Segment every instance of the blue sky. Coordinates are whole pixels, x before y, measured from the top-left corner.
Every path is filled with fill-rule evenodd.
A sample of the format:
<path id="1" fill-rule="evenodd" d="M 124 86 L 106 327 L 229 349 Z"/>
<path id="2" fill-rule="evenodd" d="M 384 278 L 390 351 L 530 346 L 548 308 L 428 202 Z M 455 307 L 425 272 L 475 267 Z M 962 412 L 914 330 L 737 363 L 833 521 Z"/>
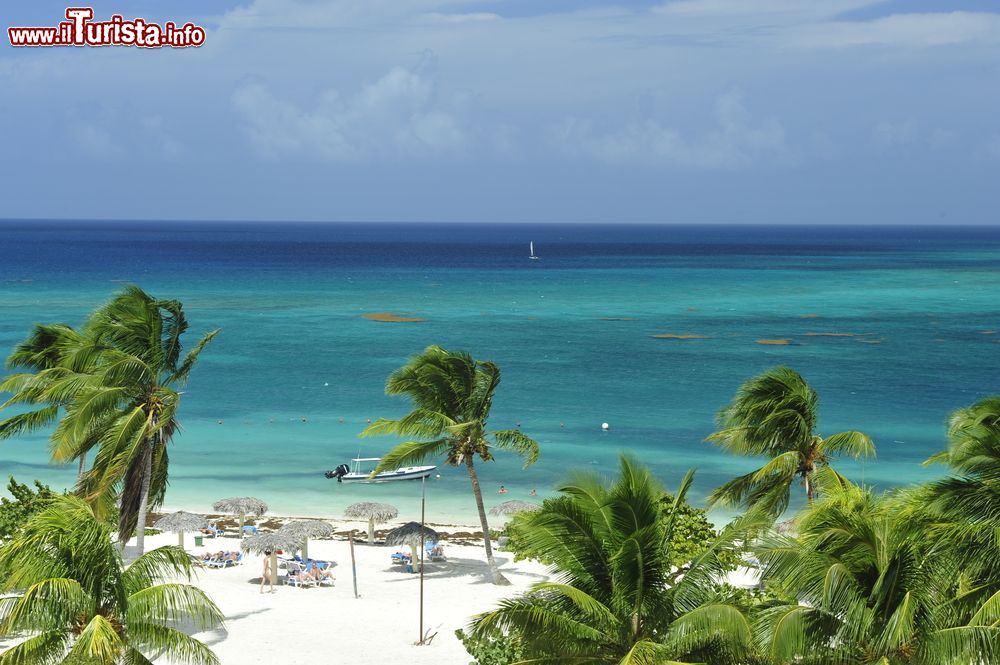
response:
<path id="1" fill-rule="evenodd" d="M 866 223 L 994 223 L 1000 203 L 1000 1 L 979 0 L 668 0 L 613 3 L 600 0 L 250 0 L 94 1 L 96 15 L 199 22 L 210 30 L 202 49 L 146 51 L 132 48 L 43 50 L 0 47 L 0 138 L 6 158 L 0 180 L 0 218 L 380 220 L 399 221 Z M 57 24 L 66 4 L 40 0 L 4 8 L 3 26 Z"/>

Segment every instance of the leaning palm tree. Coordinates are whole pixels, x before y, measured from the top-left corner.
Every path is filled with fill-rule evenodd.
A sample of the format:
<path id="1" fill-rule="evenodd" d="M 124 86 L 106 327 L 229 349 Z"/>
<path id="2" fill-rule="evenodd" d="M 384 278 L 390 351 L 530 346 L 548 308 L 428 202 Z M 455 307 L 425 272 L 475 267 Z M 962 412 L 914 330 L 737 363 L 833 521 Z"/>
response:
<path id="1" fill-rule="evenodd" d="M 807 507 L 797 520 L 798 538 L 773 534 L 763 538 L 757 549 L 765 581 L 787 592 L 797 602 L 775 606 L 762 612 L 759 630 L 769 654 L 779 663 L 862 665 L 962 665 L 1000 662 L 1000 593 L 981 585 L 969 584 L 963 576 L 963 566 L 953 543 L 929 537 L 920 521 L 910 519 L 897 497 L 880 497 L 847 482 Z"/>
<path id="2" fill-rule="evenodd" d="M 0 587 L 6 592 L 18 590 L 19 595 L 4 598 L 0 632 L 5 637 L 16 635 L 27 638 L 0 654 L 0 665 L 23 665 L 49 663 L 108 665 L 150 663 L 154 658 L 194 665 L 215 665 L 219 661 L 209 647 L 176 627 L 183 624 L 197 631 L 220 627 L 223 617 L 217 606 L 198 587 L 166 580 L 189 579 L 192 565 L 187 555 L 178 547 L 163 547 L 146 553 L 125 568 L 119 551 L 112 542 L 110 524 L 96 518 L 92 508 L 77 497 L 58 497 L 50 507 L 30 518 L 22 531 L 0 548 Z"/>
<path id="3" fill-rule="evenodd" d="M 487 431 L 487 423 L 494 395 L 500 381 L 500 370 L 493 362 L 475 360 L 468 353 L 448 351 L 438 346 L 430 346 L 390 375 L 385 389 L 388 395 L 408 395 L 415 409 L 399 420 L 378 419 L 362 432 L 362 436 L 389 434 L 419 439 L 401 443 L 383 457 L 373 474 L 405 465 L 417 463 L 429 457 L 444 455 L 448 464 L 466 466 L 482 527 L 487 559 L 494 584 L 507 584 L 495 561 L 490 540 L 489 526 L 474 461 L 476 457 L 485 462 L 493 460 L 493 448 L 513 451 L 525 458 L 525 467 L 535 462 L 539 453 L 538 443 L 518 430 Z"/>
<path id="4" fill-rule="evenodd" d="M 15 352 L 8 363 L 37 370 L 8 377 L 1 388 L 15 393 L 8 404 L 34 404 L 42 408 L 0 422 L 0 437 L 58 422 L 52 435 L 53 461 L 83 457 L 91 448 L 98 448 L 91 469 L 79 479 L 77 491 L 96 505 L 106 506 L 116 500 L 119 512 L 119 537 L 124 541 L 137 532 L 139 553 L 143 552 L 145 520 L 149 509 L 161 503 L 166 486 L 168 461 L 167 446 L 177 428 L 176 412 L 181 398 L 175 388 L 185 382 L 200 352 L 219 331 L 209 332 L 183 359 L 181 339 L 188 326 L 180 301 L 157 300 L 137 287 L 129 287 L 91 315 L 80 333 L 66 326 L 39 327 Z"/>
<path id="5" fill-rule="evenodd" d="M 97 423 L 103 424 L 92 469 L 81 484 L 82 491 L 94 501 L 117 490 L 119 498 L 119 539 L 126 540 L 136 533 L 139 554 L 143 552 L 145 523 L 148 511 L 162 503 L 167 484 L 168 460 L 167 447 L 178 427 L 177 412 L 181 395 L 174 389 L 185 382 L 200 353 L 219 331 L 208 332 L 186 355 L 182 357 L 182 337 L 188 327 L 182 304 L 175 300 L 159 300 L 131 285 L 92 316 L 88 326 L 101 348 L 99 359 L 91 372 L 87 389 L 73 401 L 64 420 L 66 426 L 80 432 L 87 432 Z"/>
<path id="6" fill-rule="evenodd" d="M 595 475 L 579 475 L 558 489 L 563 497 L 548 501 L 519 524 L 520 539 L 533 554 L 552 563 L 556 581 L 537 582 L 522 596 L 502 601 L 499 608 L 474 618 L 473 634 L 484 639 L 503 633 L 519 639 L 524 648 L 524 662 L 555 665 L 560 663 L 629 664 L 696 662 L 749 662 L 753 645 L 751 623 L 736 607 L 717 600 L 718 581 L 727 568 L 724 555 L 737 549 L 736 541 L 746 536 L 748 523 L 731 526 L 680 570 L 671 564 L 675 528 L 682 525 L 681 511 L 694 471 L 687 473 L 675 497 L 669 497 L 647 469 L 623 455 L 618 478 L 610 486 Z"/>
<path id="7" fill-rule="evenodd" d="M 816 494 L 815 475 L 818 469 L 828 466 L 832 456 L 843 454 L 856 458 L 875 456 L 875 446 L 870 436 L 858 431 L 847 431 L 825 437 L 816 434 L 818 396 L 801 375 L 787 367 L 775 367 L 744 383 L 739 389 L 733 402 L 722 409 L 717 418 L 721 428 L 706 439 L 717 444 L 729 453 L 770 458 L 767 463 L 755 471 L 738 477 L 717 488 L 708 498 L 708 505 L 748 506 L 756 505 L 776 516 L 788 507 L 792 483 L 798 478 L 804 486 L 808 501 L 812 501 Z"/>
<path id="8" fill-rule="evenodd" d="M 0 440 L 51 426 L 71 403 L 73 399 L 85 386 L 85 381 L 80 380 L 92 367 L 96 356 L 94 343 L 85 330 L 79 331 L 65 324 L 37 324 L 28 338 L 19 344 L 5 362 L 8 368 L 27 370 L 7 376 L 0 384 L 0 391 L 14 394 L 0 406 L 0 411 L 14 405 L 35 407 L 0 421 Z M 73 431 L 57 427 L 50 436 L 50 449 L 52 461 L 59 464 L 78 459 L 78 477 L 84 475 L 87 452 L 96 445 L 98 428 L 91 428 L 88 437 L 81 439 L 76 438 Z"/>

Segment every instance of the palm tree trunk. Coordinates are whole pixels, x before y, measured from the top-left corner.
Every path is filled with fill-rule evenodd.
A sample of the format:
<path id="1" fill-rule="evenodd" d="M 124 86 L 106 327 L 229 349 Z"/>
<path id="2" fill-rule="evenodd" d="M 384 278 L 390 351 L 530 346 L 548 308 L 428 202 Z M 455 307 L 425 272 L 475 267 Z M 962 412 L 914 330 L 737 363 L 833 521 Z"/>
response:
<path id="1" fill-rule="evenodd" d="M 85 470 L 86 456 L 86 452 L 80 454 L 79 461 L 78 478 L 82 478 L 84 476 Z"/>
<path id="2" fill-rule="evenodd" d="M 491 542 L 489 528 L 480 486 L 471 455 L 466 455 L 466 465 L 475 498 L 484 536 L 484 542 L 487 559 L 494 585 L 508 585 L 511 583 L 500 572 L 494 558 Z"/>
<path id="3" fill-rule="evenodd" d="M 152 445 L 150 441 L 143 449 L 142 476 L 140 494 L 140 500 L 137 517 L 137 524 L 136 528 L 138 557 L 144 553 L 144 540 L 146 521 L 148 506 L 148 498 L 151 479 Z"/>
<path id="4" fill-rule="evenodd" d="M 807 502 L 812 503 L 815 497 L 815 489 L 811 479 L 811 475 L 807 474 L 804 479 L 806 489 L 807 497 Z"/>

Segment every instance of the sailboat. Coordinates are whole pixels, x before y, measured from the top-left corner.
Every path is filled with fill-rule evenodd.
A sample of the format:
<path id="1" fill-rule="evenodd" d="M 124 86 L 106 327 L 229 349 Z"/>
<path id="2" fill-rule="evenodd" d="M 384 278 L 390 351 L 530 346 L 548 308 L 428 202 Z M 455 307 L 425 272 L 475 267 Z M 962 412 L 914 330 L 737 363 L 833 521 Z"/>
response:
<path id="1" fill-rule="evenodd" d="M 529 246 L 530 250 L 529 259 L 535 260 L 539 259 L 539 257 L 535 255 L 534 251 L 533 242 L 534 241 L 530 241 Z"/>

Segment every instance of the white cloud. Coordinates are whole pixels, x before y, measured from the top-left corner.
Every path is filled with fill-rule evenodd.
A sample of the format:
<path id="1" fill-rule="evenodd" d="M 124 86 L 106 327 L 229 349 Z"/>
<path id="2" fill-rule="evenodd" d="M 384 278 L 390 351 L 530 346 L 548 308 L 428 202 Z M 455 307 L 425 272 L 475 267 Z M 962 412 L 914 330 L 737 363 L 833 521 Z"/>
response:
<path id="1" fill-rule="evenodd" d="M 700 133 L 680 131 L 655 119 L 632 122 L 621 128 L 608 131 L 596 130 L 593 122 L 576 118 L 567 119 L 557 130 L 557 137 L 564 150 L 572 154 L 581 154 L 610 163 L 645 163 L 709 169 L 730 169 L 744 167 L 759 161 L 786 160 L 789 156 L 783 126 L 775 119 L 755 123 L 746 110 L 739 91 L 730 91 L 716 98 L 714 113 L 715 125 Z"/>
<path id="2" fill-rule="evenodd" d="M 889 149 L 899 146 L 904 146 L 912 144 L 916 138 L 917 130 L 916 123 L 912 120 L 907 120 L 896 123 L 885 121 L 879 123 L 872 129 L 872 140 L 880 149 Z"/>
<path id="3" fill-rule="evenodd" d="M 1000 159 L 1000 134 L 994 134 L 987 142 L 985 147 L 988 154 L 992 157 Z"/>
<path id="4" fill-rule="evenodd" d="M 424 16 L 429 21 L 449 24 L 476 23 L 502 20 L 499 14 L 482 12 L 476 13 L 449 14 L 441 13 L 431 13 Z"/>
<path id="5" fill-rule="evenodd" d="M 253 83 L 240 88 L 233 96 L 234 108 L 243 119 L 250 138 L 262 154 L 273 157 L 287 155 L 314 156 L 333 161 L 356 161 L 377 158 L 404 158 L 459 154 L 467 147 L 469 137 L 456 110 L 438 101 L 433 81 L 416 73 L 397 67 L 375 82 L 364 85 L 356 94 L 346 97 L 334 89 L 323 92 L 312 107 L 307 109 L 275 97 L 265 84 Z"/>
<path id="6" fill-rule="evenodd" d="M 1000 15 L 986 13 L 953 12 L 947 13 L 898 14 L 868 21 L 848 21 L 828 22 L 811 26 L 805 26 L 798 32 L 794 42 L 803 47 L 843 48 L 869 46 L 914 47 L 937 47 L 978 42 L 1000 44 Z"/>
<path id="7" fill-rule="evenodd" d="M 654 9 L 657 13 L 672 14 L 680 16 L 717 17 L 748 16 L 767 16 L 772 19 L 774 15 L 784 15 L 800 19 L 804 17 L 821 18 L 832 17 L 848 11 L 878 4 L 884 0 L 756 0 L 752 2 L 745 0 L 674 0 Z"/>
<path id="8" fill-rule="evenodd" d="M 70 125 L 70 135 L 82 151 L 91 158 L 106 159 L 117 157 L 123 154 L 123 150 L 108 131 L 92 124 L 74 124 Z"/>

